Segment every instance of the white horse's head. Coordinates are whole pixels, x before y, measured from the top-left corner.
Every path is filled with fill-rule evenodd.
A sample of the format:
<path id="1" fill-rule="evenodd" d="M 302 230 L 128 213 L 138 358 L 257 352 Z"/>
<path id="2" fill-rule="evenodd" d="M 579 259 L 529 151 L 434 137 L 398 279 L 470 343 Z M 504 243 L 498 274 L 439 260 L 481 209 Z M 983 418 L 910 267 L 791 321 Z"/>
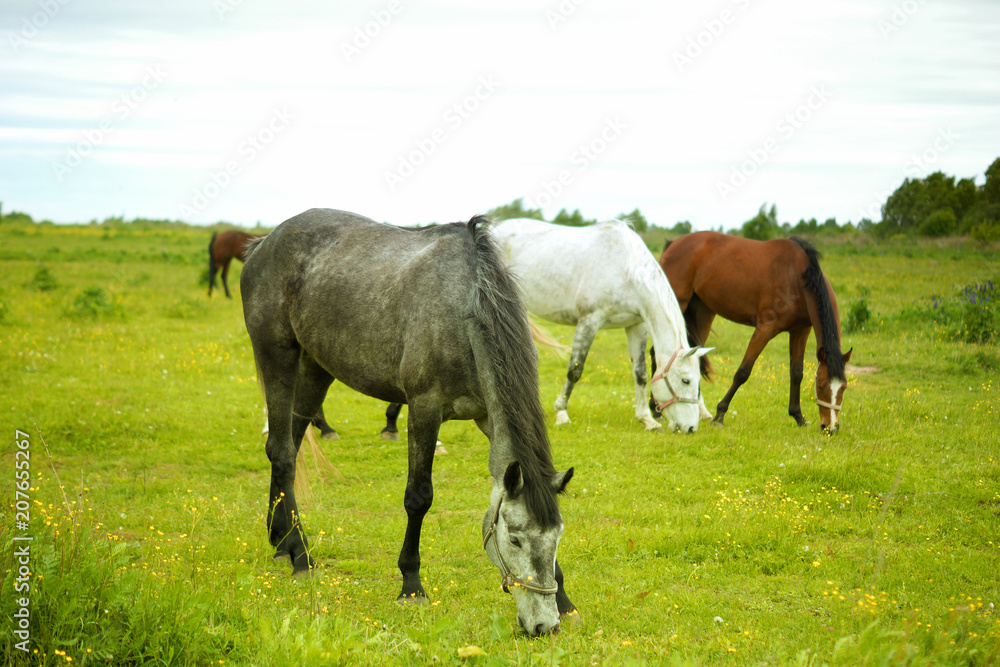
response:
<path id="1" fill-rule="evenodd" d="M 714 348 L 695 347 L 695 348 L 681 347 L 668 356 L 663 354 L 657 349 L 655 353 L 656 372 L 651 380 L 650 387 L 656 406 L 668 421 L 669 428 L 676 432 L 694 433 L 699 425 L 701 396 L 700 389 L 700 364 L 699 359 Z"/>
<path id="2" fill-rule="evenodd" d="M 534 637 L 558 630 L 560 621 L 556 598 L 559 585 L 555 577 L 556 552 L 563 529 L 561 517 L 552 525 L 545 527 L 528 507 L 520 465 L 515 461 L 508 466 L 502 484 L 495 484 L 491 498 L 491 506 L 484 517 L 483 526 L 484 547 L 489 558 L 500 570 L 503 589 L 514 596 L 518 610 L 518 621 L 528 634 Z M 574 473 L 571 467 L 565 473 L 557 473 L 550 481 L 553 491 L 560 494 Z"/>

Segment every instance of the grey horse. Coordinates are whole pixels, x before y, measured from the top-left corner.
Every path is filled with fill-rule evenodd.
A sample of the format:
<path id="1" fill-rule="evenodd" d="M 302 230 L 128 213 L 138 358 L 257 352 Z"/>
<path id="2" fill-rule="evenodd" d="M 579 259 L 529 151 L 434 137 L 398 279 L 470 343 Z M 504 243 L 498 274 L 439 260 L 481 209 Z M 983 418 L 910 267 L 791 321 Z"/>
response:
<path id="1" fill-rule="evenodd" d="M 351 213 L 327 209 L 311 209 L 286 221 L 253 246 L 240 278 L 245 319 L 271 424 L 265 448 L 272 465 L 267 523 L 276 558 L 289 557 L 295 574 L 308 573 L 315 565 L 299 518 L 293 487 L 296 454 L 309 422 L 304 416 L 316 415 L 334 379 L 372 397 L 408 405 L 408 476 L 404 497 L 407 525 L 398 563 L 403 578 L 399 601 L 420 602 L 426 599 L 420 578 L 419 542 L 422 520 L 433 502 L 432 467 L 440 423 L 452 419 L 472 419 L 490 441 L 489 468 L 494 483 L 483 522 L 483 544 L 489 558 L 500 570 L 503 588 L 515 596 L 519 623 L 532 637 L 558 629 L 562 615 L 577 613 L 565 590 L 555 552 L 564 526 L 556 498 L 572 477 L 573 468 L 560 473 L 553 467 L 538 387 L 537 356 L 524 306 L 482 218 L 409 231 Z"/>

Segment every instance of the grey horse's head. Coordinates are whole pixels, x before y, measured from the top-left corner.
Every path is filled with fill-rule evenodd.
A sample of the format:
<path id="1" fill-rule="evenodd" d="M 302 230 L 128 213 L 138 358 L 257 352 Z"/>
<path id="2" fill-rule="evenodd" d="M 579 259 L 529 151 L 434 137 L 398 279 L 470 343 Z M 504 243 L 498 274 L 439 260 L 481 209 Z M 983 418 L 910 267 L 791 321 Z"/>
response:
<path id="1" fill-rule="evenodd" d="M 518 622 L 530 636 L 537 636 L 558 630 L 560 619 L 556 601 L 558 586 L 555 576 L 556 551 L 563 529 L 563 522 L 558 513 L 553 521 L 544 522 L 532 512 L 524 490 L 525 483 L 519 463 L 514 461 L 509 464 L 501 484 L 495 480 L 491 498 L 491 505 L 484 518 L 483 525 L 484 547 L 489 558 L 500 570 L 503 588 L 514 596 L 518 610 Z M 573 474 L 572 467 L 563 473 L 557 473 L 549 480 L 541 482 L 550 484 L 554 493 L 562 493 Z"/>

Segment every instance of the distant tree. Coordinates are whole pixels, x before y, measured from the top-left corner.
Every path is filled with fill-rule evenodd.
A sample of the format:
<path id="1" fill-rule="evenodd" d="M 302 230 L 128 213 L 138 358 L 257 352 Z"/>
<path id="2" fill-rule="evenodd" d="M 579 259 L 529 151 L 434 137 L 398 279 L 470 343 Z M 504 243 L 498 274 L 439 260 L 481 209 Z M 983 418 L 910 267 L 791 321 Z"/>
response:
<path id="1" fill-rule="evenodd" d="M 640 233 L 648 230 L 649 224 L 646 218 L 642 214 L 638 208 L 637 208 L 630 213 L 620 213 L 617 219 L 630 222 L 635 230 Z"/>
<path id="2" fill-rule="evenodd" d="M 517 198 L 509 204 L 498 206 L 488 211 L 486 215 L 492 219 L 497 220 L 501 220 L 519 218 L 531 218 L 540 220 L 544 220 L 541 209 L 535 209 L 525 208 L 523 204 L 523 198 Z"/>
<path id="3" fill-rule="evenodd" d="M 672 234 L 678 235 L 682 235 L 691 233 L 692 229 L 692 224 L 688 221 L 678 221 L 670 230 Z"/>
<path id="4" fill-rule="evenodd" d="M 570 226 L 584 226 L 596 222 L 596 220 L 589 220 L 585 219 L 579 209 L 575 209 L 572 214 L 568 213 L 565 208 L 559 211 L 553 220 L 553 223 Z"/>
<path id="5" fill-rule="evenodd" d="M 818 232 L 818 224 L 816 218 L 811 218 L 810 220 L 800 219 L 799 222 L 790 230 L 794 234 L 808 234 Z"/>
<path id="6" fill-rule="evenodd" d="M 944 234 L 966 231 L 982 222 L 988 216 L 983 204 L 987 187 L 977 189 L 973 178 L 961 179 L 956 185 L 955 178 L 938 171 L 922 179 L 906 179 L 890 196 L 882 208 L 882 220 L 874 229 L 881 234 L 914 233 L 938 236 Z M 1000 181 L 1000 160 L 989 168 L 996 166 L 997 177 L 993 181 Z M 953 217 L 957 223 L 948 228 Z M 995 185 L 1000 191 L 1000 182 Z"/>
<path id="7" fill-rule="evenodd" d="M 1000 204 L 1000 158 L 998 158 L 987 168 L 985 173 L 986 179 L 985 183 L 982 187 L 981 193 L 985 200 L 989 204 Z"/>
<path id="8" fill-rule="evenodd" d="M 919 231 L 922 236 L 939 237 L 954 233 L 956 228 L 956 217 L 954 211 L 949 207 L 945 207 L 934 212 L 925 218 L 920 225 Z"/>
<path id="9" fill-rule="evenodd" d="M 766 211 L 766 203 L 761 206 L 757 215 L 750 220 L 744 223 L 741 229 L 741 235 L 745 238 L 760 240 L 768 240 L 780 236 L 780 228 L 777 221 L 777 216 L 776 205 L 772 205 L 770 211 Z"/>
<path id="10" fill-rule="evenodd" d="M 4 215 L 2 219 L 3 224 L 11 225 L 14 224 L 18 225 L 33 224 L 34 220 L 29 214 L 17 211 L 12 211 Z"/>

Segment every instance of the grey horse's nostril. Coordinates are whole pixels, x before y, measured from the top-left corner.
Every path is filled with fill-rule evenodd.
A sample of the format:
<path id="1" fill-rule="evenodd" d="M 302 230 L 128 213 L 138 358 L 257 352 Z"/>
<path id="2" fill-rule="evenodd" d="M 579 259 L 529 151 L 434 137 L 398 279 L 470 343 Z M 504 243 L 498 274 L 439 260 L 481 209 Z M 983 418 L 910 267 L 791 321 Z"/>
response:
<path id="1" fill-rule="evenodd" d="M 688 431 L 689 435 L 691 433 L 695 433 L 696 431 L 696 427 L 692 426 L 690 427 L 689 427 Z"/>

